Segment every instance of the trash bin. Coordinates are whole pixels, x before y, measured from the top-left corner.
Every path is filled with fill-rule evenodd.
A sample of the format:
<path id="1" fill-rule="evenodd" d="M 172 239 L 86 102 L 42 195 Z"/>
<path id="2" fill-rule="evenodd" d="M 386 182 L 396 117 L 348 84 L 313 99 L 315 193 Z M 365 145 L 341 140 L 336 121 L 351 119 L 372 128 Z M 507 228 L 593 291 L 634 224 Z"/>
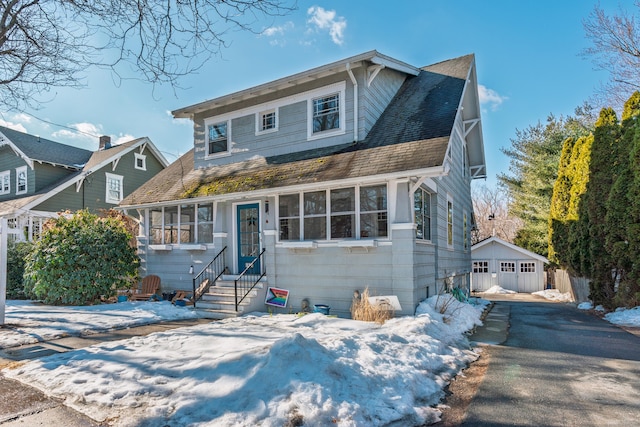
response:
<path id="1" fill-rule="evenodd" d="M 317 304 L 315 305 L 314 306 L 314 312 L 316 313 L 320 313 L 325 315 L 329 315 L 330 309 L 331 308 L 327 305 L 321 304 Z"/>

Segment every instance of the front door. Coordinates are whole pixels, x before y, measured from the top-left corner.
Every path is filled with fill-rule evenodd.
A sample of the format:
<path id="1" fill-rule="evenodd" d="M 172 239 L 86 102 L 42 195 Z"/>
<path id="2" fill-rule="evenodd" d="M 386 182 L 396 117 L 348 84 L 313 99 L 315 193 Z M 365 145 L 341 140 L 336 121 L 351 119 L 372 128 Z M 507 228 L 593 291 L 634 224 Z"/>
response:
<path id="1" fill-rule="evenodd" d="M 259 256 L 261 250 L 260 243 L 260 236 L 259 203 L 253 203 L 255 204 L 237 205 L 237 246 L 238 272 L 242 272 L 251 262 Z M 261 271 L 258 259 L 250 273 L 258 274 Z"/>

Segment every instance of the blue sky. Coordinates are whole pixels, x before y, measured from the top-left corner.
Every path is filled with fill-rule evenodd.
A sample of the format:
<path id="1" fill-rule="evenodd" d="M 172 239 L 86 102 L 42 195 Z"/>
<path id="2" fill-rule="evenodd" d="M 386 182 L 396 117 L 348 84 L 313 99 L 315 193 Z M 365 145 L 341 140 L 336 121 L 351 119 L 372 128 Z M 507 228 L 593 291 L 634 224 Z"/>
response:
<path id="1" fill-rule="evenodd" d="M 499 150 L 509 146 L 517 131 L 544 120 L 549 114 L 568 115 L 592 95 L 599 83 L 608 76 L 594 69 L 591 62 L 579 55 L 588 44 L 582 24 L 593 8 L 595 1 L 521 0 L 474 0 L 356 1 L 298 0 L 298 10 L 288 15 L 257 23 L 255 28 L 263 33 L 235 32 L 228 35 L 229 47 L 194 74 L 181 81 L 182 89 L 174 90 L 170 87 L 157 87 L 135 80 L 125 80 L 117 87 L 108 71 L 88 69 L 86 89 L 58 89 L 47 95 L 50 100 L 39 109 L 25 111 L 49 122 L 83 130 L 94 137 L 41 121 L 24 114 L 0 112 L 0 124 L 64 143 L 90 149 L 98 149 L 98 135 L 109 135 L 116 141 L 148 136 L 171 162 L 191 148 L 192 130 L 189 120 L 173 120 L 170 111 L 266 82 L 374 49 L 382 53 L 415 66 L 423 66 L 475 52 L 482 104 L 482 118 L 489 186 L 496 185 L 496 174 L 508 171 L 508 160 Z M 616 12 L 619 5 L 632 11 L 633 0 L 601 1 L 601 6 L 610 13 Z"/>

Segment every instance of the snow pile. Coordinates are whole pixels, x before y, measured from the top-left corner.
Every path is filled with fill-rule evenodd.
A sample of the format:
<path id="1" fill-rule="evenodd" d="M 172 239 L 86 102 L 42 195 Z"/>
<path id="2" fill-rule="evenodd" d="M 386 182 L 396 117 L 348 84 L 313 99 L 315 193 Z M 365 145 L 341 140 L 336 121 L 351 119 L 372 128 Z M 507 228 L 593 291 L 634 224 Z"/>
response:
<path id="1" fill-rule="evenodd" d="M 166 301 L 160 302 L 130 302 L 89 306 L 51 306 L 29 301 L 8 300 L 6 304 L 5 323 L 6 328 L 0 329 L 0 348 L 6 348 L 69 336 L 78 336 L 141 325 L 173 320 L 188 319 L 200 317 L 197 312 L 181 307 L 176 307 Z"/>
<path id="2" fill-rule="evenodd" d="M 543 297 L 548 300 L 562 302 L 568 302 L 572 301 L 571 293 L 562 293 L 556 289 L 546 289 L 546 290 L 534 292 L 531 294 L 536 295 Z"/>
<path id="3" fill-rule="evenodd" d="M 515 294 L 516 292 L 512 290 L 508 290 L 501 287 L 497 285 L 492 286 L 492 287 L 485 291 L 483 291 L 483 293 L 492 294 Z"/>
<path id="4" fill-rule="evenodd" d="M 257 314 L 98 345 L 29 362 L 14 369 L 3 369 L 4 375 L 33 385 L 94 419 L 124 426 L 189 425 L 224 426 L 279 426 L 286 425 L 325 426 L 418 425 L 439 420 L 439 411 L 433 407 L 444 397 L 443 386 L 462 368 L 477 358 L 462 333 L 478 323 L 485 304 L 469 305 L 441 296 L 431 298 L 419 306 L 415 317 L 394 318 L 382 325 L 312 314 L 302 316 Z"/>
<path id="5" fill-rule="evenodd" d="M 583 302 L 579 304 L 578 304 L 577 308 L 583 310 L 588 310 L 593 309 L 593 304 L 589 301 L 585 302 Z"/>
<path id="6" fill-rule="evenodd" d="M 605 315 L 605 319 L 611 323 L 626 326 L 640 326 L 640 307 L 635 307 L 631 309 L 619 308 L 614 312 L 609 313 Z"/>

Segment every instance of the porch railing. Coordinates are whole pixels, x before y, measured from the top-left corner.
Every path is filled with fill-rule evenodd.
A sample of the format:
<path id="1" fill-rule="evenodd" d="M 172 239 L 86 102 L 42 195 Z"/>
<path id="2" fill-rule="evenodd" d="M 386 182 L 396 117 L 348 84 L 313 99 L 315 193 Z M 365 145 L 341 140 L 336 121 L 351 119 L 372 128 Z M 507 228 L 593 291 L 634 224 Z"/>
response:
<path id="1" fill-rule="evenodd" d="M 235 309 L 237 313 L 240 304 L 254 288 L 266 274 L 264 259 L 264 254 L 266 249 L 262 249 L 259 255 L 250 263 L 246 267 L 242 273 L 236 278 L 234 286 L 235 288 Z M 256 263 L 258 263 L 259 271 L 255 272 Z"/>
<path id="2" fill-rule="evenodd" d="M 193 279 L 193 303 L 195 308 L 198 300 L 202 297 L 224 272 L 226 268 L 225 255 L 227 247 L 225 246 L 214 258 L 214 259 L 205 266 Z"/>

